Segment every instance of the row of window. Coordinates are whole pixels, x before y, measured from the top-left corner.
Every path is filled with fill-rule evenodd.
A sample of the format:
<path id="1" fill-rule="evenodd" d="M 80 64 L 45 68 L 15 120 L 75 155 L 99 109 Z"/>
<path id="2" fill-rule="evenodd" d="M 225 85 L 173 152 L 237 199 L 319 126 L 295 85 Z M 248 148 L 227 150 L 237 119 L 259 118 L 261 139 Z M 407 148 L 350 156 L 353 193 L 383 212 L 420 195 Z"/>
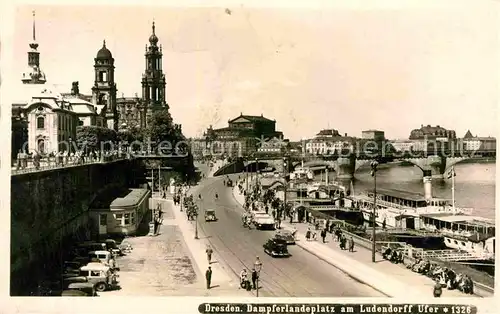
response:
<path id="1" fill-rule="evenodd" d="M 136 224 L 135 223 L 135 214 L 133 211 L 132 213 L 118 214 L 113 214 L 113 216 L 116 221 L 118 226 L 122 226 L 124 227 L 132 225 Z M 100 217 L 100 225 L 103 226 L 107 226 L 107 214 L 101 214 Z"/>

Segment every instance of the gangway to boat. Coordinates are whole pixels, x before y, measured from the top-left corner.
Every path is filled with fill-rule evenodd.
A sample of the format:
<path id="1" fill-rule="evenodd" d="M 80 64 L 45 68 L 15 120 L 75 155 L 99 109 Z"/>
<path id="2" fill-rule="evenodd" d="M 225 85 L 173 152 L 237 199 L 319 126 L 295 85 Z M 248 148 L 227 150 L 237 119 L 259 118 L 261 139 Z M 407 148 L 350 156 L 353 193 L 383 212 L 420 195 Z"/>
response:
<path id="1" fill-rule="evenodd" d="M 456 262 L 460 261 L 481 260 L 487 260 L 492 258 L 492 254 L 481 252 L 476 253 L 472 252 L 459 251 L 451 249 L 443 250 L 430 250 L 414 249 L 413 256 L 422 259 L 438 259 L 443 261 Z"/>

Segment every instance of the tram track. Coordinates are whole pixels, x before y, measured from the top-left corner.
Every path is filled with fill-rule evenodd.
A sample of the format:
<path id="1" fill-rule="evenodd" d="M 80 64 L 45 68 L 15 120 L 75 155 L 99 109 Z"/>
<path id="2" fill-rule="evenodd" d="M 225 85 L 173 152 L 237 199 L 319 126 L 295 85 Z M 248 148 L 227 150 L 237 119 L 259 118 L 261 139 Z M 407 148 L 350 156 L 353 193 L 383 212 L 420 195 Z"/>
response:
<path id="1" fill-rule="evenodd" d="M 290 246 L 289 249 L 292 256 L 288 258 L 273 258 L 264 253 L 262 246 L 268 238 L 272 236 L 273 232 L 250 230 L 241 225 L 241 216 L 244 211 L 243 207 L 234 200 L 231 188 L 223 187 L 222 178 L 211 178 L 202 182 L 200 186 L 194 187 L 189 192 L 200 206 L 200 214 L 198 224 L 199 231 L 205 236 L 207 241 L 216 253 L 222 265 L 226 269 L 239 280 L 239 273 L 243 268 L 252 269 L 256 256 L 259 256 L 263 264 L 260 279 L 260 290 L 261 296 L 279 297 L 303 297 L 320 296 L 324 297 L 339 296 L 379 296 L 377 292 L 353 280 L 330 265 L 319 259 L 298 246 Z M 217 222 L 205 222 L 203 214 L 204 209 L 216 209 Z M 198 194 L 202 194 L 202 201 L 198 201 Z M 215 200 L 216 191 L 219 195 L 219 199 Z"/>

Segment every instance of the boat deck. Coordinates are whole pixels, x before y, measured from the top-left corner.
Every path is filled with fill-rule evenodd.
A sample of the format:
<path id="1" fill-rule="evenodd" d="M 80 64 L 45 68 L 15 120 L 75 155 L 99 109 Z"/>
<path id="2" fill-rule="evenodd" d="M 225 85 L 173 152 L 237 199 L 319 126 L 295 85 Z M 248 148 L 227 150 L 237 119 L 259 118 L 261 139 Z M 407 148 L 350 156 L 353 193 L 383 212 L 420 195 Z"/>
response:
<path id="1" fill-rule="evenodd" d="M 481 252 L 474 253 L 462 251 L 452 250 L 454 249 L 442 250 L 432 250 L 414 249 L 413 256 L 418 258 L 425 259 L 437 259 L 450 262 L 466 261 L 477 260 L 489 260 L 495 257 L 494 255 Z"/>

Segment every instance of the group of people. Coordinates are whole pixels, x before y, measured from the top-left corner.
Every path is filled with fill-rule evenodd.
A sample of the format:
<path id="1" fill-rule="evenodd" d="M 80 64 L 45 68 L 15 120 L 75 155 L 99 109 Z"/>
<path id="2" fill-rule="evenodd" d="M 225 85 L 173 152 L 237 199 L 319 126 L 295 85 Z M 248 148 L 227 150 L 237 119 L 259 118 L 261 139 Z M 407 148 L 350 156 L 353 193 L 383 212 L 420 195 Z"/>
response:
<path id="1" fill-rule="evenodd" d="M 250 281 L 248 272 L 246 268 L 244 268 L 240 273 L 240 287 L 247 290 L 256 289 L 257 289 L 257 281 L 259 276 L 257 271 L 254 267 L 251 272 L 251 281 Z"/>
<path id="2" fill-rule="evenodd" d="M 40 169 L 42 161 L 45 161 L 50 168 L 51 165 L 58 166 L 64 166 L 72 164 L 81 164 L 100 161 L 108 161 L 115 160 L 123 156 L 117 151 L 92 151 L 86 152 L 79 150 L 75 152 L 65 151 L 53 152 L 43 155 L 36 151 L 32 153 L 27 153 L 19 149 L 16 160 L 16 170 L 25 169 L 29 167 L 29 161 L 31 160 L 32 164 L 35 169 Z"/>

